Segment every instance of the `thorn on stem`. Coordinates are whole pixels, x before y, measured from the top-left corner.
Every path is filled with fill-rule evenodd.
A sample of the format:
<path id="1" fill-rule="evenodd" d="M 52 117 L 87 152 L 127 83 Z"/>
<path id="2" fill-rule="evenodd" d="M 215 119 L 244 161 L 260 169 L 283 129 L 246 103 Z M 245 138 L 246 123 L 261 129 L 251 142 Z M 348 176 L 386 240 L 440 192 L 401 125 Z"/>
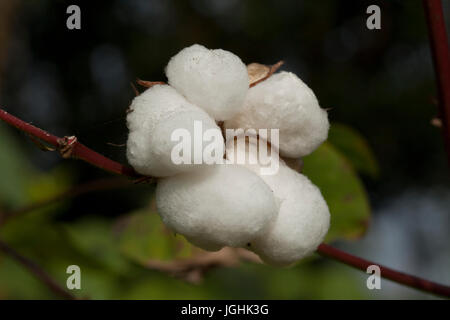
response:
<path id="1" fill-rule="evenodd" d="M 66 136 L 61 139 L 58 139 L 58 146 L 59 144 L 58 150 L 61 156 L 65 159 L 71 158 L 72 154 L 73 148 L 75 144 L 77 141 L 77 137 L 75 136 Z"/>

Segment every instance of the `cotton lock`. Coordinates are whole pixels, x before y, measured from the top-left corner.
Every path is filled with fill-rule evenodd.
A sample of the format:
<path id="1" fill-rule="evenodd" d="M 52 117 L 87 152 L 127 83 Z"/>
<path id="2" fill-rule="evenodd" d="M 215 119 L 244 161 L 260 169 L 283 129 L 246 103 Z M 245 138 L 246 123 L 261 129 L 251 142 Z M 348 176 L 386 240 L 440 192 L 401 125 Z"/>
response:
<path id="1" fill-rule="evenodd" d="M 250 89 L 246 97 L 243 111 L 230 120 L 225 122 L 225 128 L 262 129 L 279 129 L 279 149 L 282 156 L 297 158 L 309 154 L 327 139 L 329 126 L 327 112 L 320 107 L 317 99 L 312 90 L 299 78 L 295 74 L 288 72 L 280 72 L 272 76 Z"/>
<path id="2" fill-rule="evenodd" d="M 279 207 L 276 218 L 271 221 L 268 228 L 251 242 L 247 248 L 258 254 L 264 262 L 277 266 L 287 266 L 292 264 L 315 251 L 324 238 L 328 231 L 330 223 L 330 215 L 328 207 L 319 189 L 306 177 L 290 168 L 280 159 L 278 173 L 271 175 L 261 175 L 262 164 L 258 156 L 259 150 L 255 144 L 249 141 L 244 145 L 236 145 L 228 141 L 226 145 L 226 154 L 228 159 L 237 159 L 239 156 L 246 159 L 244 166 L 259 175 L 272 190 Z M 277 154 L 271 154 L 273 159 Z"/>
<path id="3" fill-rule="evenodd" d="M 159 177 L 170 176 L 182 172 L 193 170 L 206 165 L 206 163 L 194 164 L 194 140 L 191 145 L 191 158 L 189 163 L 176 164 L 172 160 L 172 151 L 177 144 L 176 140 L 172 139 L 172 134 L 175 130 L 184 129 L 188 131 L 193 139 L 202 139 L 194 134 L 194 122 L 200 120 L 203 132 L 209 129 L 217 130 L 221 141 L 214 141 L 224 149 L 224 142 L 219 128 L 211 117 L 205 111 L 190 103 L 174 89 L 166 85 L 157 85 L 148 89 L 134 99 L 130 107 L 131 112 L 127 116 L 127 125 L 129 129 L 129 134 L 127 142 L 127 157 L 129 162 L 138 173 Z"/>
<path id="4" fill-rule="evenodd" d="M 183 173 L 176 176 L 162 179 L 158 183 L 156 193 L 156 200 L 158 212 L 166 225 L 175 232 L 183 235 L 190 241 L 206 250 L 218 250 L 224 246 L 239 247 L 244 247 L 265 230 L 276 216 L 278 211 L 278 207 L 271 189 L 259 176 L 246 168 L 238 165 L 215 165 L 196 172 Z"/>
<path id="5" fill-rule="evenodd" d="M 266 232 L 255 239 L 252 243 L 251 249 L 260 256 L 263 261 L 269 264 L 277 266 L 287 266 L 299 260 L 315 251 L 324 238 L 328 231 L 330 223 L 330 215 L 328 207 L 319 189 L 305 176 L 291 169 L 282 163 L 277 174 L 261 176 L 265 182 L 269 185 L 278 199 L 279 199 L 280 207 L 277 218 L 272 221 Z"/>
<path id="6" fill-rule="evenodd" d="M 179 92 L 186 97 L 187 100 L 203 109 L 216 120 L 221 121 L 226 120 L 231 118 L 243 109 L 243 105 L 249 86 L 249 79 L 246 67 L 239 57 L 228 51 L 220 49 L 210 50 L 200 45 L 196 44 L 182 50 L 171 59 L 166 68 L 166 73 L 169 84 Z"/>

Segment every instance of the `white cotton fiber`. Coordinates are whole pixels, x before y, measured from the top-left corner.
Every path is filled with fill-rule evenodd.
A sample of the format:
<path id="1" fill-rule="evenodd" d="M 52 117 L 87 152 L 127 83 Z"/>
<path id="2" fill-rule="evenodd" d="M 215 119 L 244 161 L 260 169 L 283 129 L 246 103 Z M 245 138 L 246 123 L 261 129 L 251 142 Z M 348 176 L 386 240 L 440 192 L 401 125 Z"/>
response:
<path id="1" fill-rule="evenodd" d="M 259 137 L 245 135 L 238 135 L 234 138 L 227 137 L 227 140 L 225 144 L 226 156 L 227 161 L 230 163 L 242 165 L 259 175 L 272 175 L 277 173 L 280 165 L 286 163 L 279 157 L 278 150 Z"/>
<path id="2" fill-rule="evenodd" d="M 269 264 L 279 266 L 287 266 L 299 260 L 315 251 L 324 238 L 328 231 L 330 222 L 330 215 L 328 207 L 319 189 L 305 176 L 291 169 L 285 165 L 281 164 L 277 175 L 271 175 L 261 176 L 266 183 L 270 186 L 279 202 L 280 208 L 276 219 L 272 221 L 270 226 L 265 233 L 261 235 L 252 241 L 250 249 L 259 255 L 263 261 Z"/>
<path id="3" fill-rule="evenodd" d="M 172 88 L 166 85 L 157 85 L 148 89 L 140 95 L 135 97 L 130 107 L 131 111 L 127 116 L 127 125 L 129 129 L 129 134 L 127 144 L 127 153 L 128 161 L 139 174 L 159 177 L 170 176 L 180 172 L 190 171 L 203 165 L 194 163 L 194 142 L 201 142 L 203 133 L 209 129 L 218 130 L 219 141 L 215 141 L 223 150 L 224 144 L 220 131 L 215 122 L 208 114 L 198 107 L 190 103 Z M 185 129 L 190 133 L 191 149 L 191 156 L 190 163 L 175 164 L 172 160 L 172 149 L 181 142 L 179 140 L 171 141 L 171 136 L 175 129 Z M 202 126 L 200 137 L 194 133 L 194 121 L 200 121 Z M 203 149 L 210 143 L 202 143 Z"/>
<path id="4" fill-rule="evenodd" d="M 264 81 L 249 89 L 245 102 L 244 110 L 233 118 L 225 122 L 225 128 L 279 129 L 279 148 L 281 156 L 296 158 L 307 155 L 317 148 L 321 143 L 327 139 L 329 126 L 327 112 L 319 107 L 318 101 L 312 90 L 300 79 L 295 74 L 288 72 L 281 72 L 273 75 Z"/>
<path id="5" fill-rule="evenodd" d="M 272 76 L 249 89 L 249 79 L 246 67 L 236 55 L 220 49 L 210 50 L 198 44 L 182 50 L 170 60 L 166 68 L 169 85 L 154 85 L 133 100 L 127 119 L 129 134 L 127 144 L 127 156 L 130 164 L 141 174 L 159 177 L 156 189 L 156 206 L 164 224 L 175 232 L 182 235 L 193 244 L 208 251 L 216 251 L 225 246 L 246 248 L 258 254 L 265 263 L 278 266 L 290 265 L 315 251 L 328 232 L 330 221 L 329 209 L 319 189 L 306 177 L 288 167 L 292 162 L 282 160 L 279 155 L 289 158 L 299 158 L 312 152 L 327 138 L 329 125 L 327 112 L 320 108 L 317 98 L 309 87 L 293 73 L 281 72 Z M 224 138 L 215 121 L 224 121 L 225 129 L 242 129 L 237 138 L 226 133 L 226 164 L 209 165 L 211 158 L 224 162 Z M 184 139 L 173 135 L 181 129 L 188 133 L 190 146 L 177 155 L 190 163 L 174 163 L 174 152 Z M 211 148 L 212 142 L 203 134 L 215 132 L 215 147 Z M 215 157 L 205 158 L 210 150 L 215 150 Z M 263 132 L 258 129 L 267 129 L 268 136 Z M 279 135 L 270 129 L 279 129 Z M 199 160 L 199 151 L 201 163 L 193 164 Z M 198 122 L 202 126 L 199 133 Z"/>
<path id="6" fill-rule="evenodd" d="M 328 230 L 330 222 L 330 215 L 328 207 L 319 189 L 306 177 L 290 168 L 280 159 L 277 173 L 270 175 L 261 175 L 262 164 L 258 161 L 255 165 L 250 163 L 250 157 L 257 158 L 256 148 L 250 148 L 253 143 L 248 141 L 245 149 L 240 145 L 235 145 L 231 139 L 226 144 L 226 151 L 227 159 L 236 159 L 238 155 L 246 155 L 246 161 L 244 166 L 258 174 L 272 190 L 280 209 L 275 219 L 271 221 L 269 228 L 251 241 L 251 245 L 246 247 L 259 255 L 263 261 L 269 264 L 279 266 L 287 266 L 312 253 L 323 240 Z"/>
<path id="7" fill-rule="evenodd" d="M 278 208 L 271 189 L 259 176 L 242 166 L 234 165 L 215 165 L 198 171 L 185 173 L 162 179 L 158 183 L 156 193 L 156 202 L 158 211 L 164 223 L 172 230 L 183 235 L 194 244 L 206 250 L 217 250 L 224 246 L 242 247 L 264 231 L 277 214 Z"/>
<path id="8" fill-rule="evenodd" d="M 242 110 L 245 97 L 247 93 L 249 85 L 249 80 L 246 67 L 239 57 L 230 52 L 220 49 L 210 50 L 200 45 L 195 44 L 182 50 L 177 54 L 171 58 L 166 68 L 166 74 L 170 85 L 176 89 L 192 103 L 202 108 L 216 120 L 221 121 L 229 119 Z"/>

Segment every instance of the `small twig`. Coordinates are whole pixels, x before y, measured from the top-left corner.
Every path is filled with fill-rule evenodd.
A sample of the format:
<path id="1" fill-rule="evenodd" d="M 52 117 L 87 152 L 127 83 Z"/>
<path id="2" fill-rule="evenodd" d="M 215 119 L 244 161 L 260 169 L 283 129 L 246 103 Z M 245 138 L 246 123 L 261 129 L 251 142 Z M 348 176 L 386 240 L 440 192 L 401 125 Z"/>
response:
<path id="1" fill-rule="evenodd" d="M 438 89 L 439 100 L 438 104 L 439 108 L 439 117 L 442 122 L 444 141 L 449 165 L 450 165 L 450 58 L 448 45 L 448 41 L 441 0 L 423 0 L 428 28 L 429 35 Z"/>
<path id="2" fill-rule="evenodd" d="M 136 87 L 131 81 L 130 83 L 131 87 L 135 94 L 135 96 L 139 96 L 140 93 Z"/>
<path id="3" fill-rule="evenodd" d="M 117 147 L 121 147 L 119 148 L 124 147 L 127 145 L 125 143 L 121 144 L 112 143 L 110 142 L 105 143 L 110 146 Z"/>
<path id="4" fill-rule="evenodd" d="M 358 269 L 366 271 L 368 266 L 372 265 L 376 265 L 380 267 L 381 277 L 392 280 L 392 281 L 417 289 L 437 295 L 446 297 L 450 297 L 450 287 L 433 282 L 414 276 L 388 268 L 377 263 L 360 258 L 325 244 L 321 244 L 316 252 L 326 257 L 331 258 Z"/>
<path id="5" fill-rule="evenodd" d="M 91 192 L 102 191 L 120 188 L 133 185 L 131 180 L 125 179 L 121 177 L 113 177 L 115 178 L 100 179 L 89 182 L 73 187 L 68 190 L 54 196 L 23 207 L 12 211 L 2 213 L 2 219 L 0 222 L 0 226 L 2 226 L 10 220 L 8 219 L 14 218 L 45 207 L 60 201 L 65 200 Z"/>
<path id="6" fill-rule="evenodd" d="M 164 261 L 153 259 L 146 261 L 145 266 L 149 269 L 158 271 L 191 283 L 197 284 L 201 282 L 206 274 L 213 269 L 221 267 L 229 268 L 238 266 L 243 261 L 249 261 L 255 263 L 261 263 L 261 261 L 257 255 L 247 250 L 240 248 L 234 248 L 226 247 L 216 252 L 202 252 L 190 258 L 168 261 Z"/>
<path id="7" fill-rule="evenodd" d="M 77 298 L 73 295 L 67 291 L 61 286 L 51 277 L 42 269 L 35 263 L 29 259 L 23 256 L 16 251 L 0 239 L 0 250 L 21 264 L 40 280 L 53 292 L 57 295 L 65 299 L 76 300 Z"/>

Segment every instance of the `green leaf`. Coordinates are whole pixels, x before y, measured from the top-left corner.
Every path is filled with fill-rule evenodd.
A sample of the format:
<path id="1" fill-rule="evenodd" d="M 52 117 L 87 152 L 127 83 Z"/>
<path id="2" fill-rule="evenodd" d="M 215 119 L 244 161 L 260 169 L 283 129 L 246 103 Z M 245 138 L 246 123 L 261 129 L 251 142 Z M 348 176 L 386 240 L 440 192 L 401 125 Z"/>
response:
<path id="1" fill-rule="evenodd" d="M 144 265 L 149 259 L 170 260 L 181 258 L 186 258 L 191 256 L 200 250 L 189 244 L 183 236 L 175 234 L 165 227 L 157 213 L 145 209 L 129 215 L 124 222 L 125 226 L 120 236 L 120 248 L 123 253 L 134 260 Z"/>
<path id="2" fill-rule="evenodd" d="M 70 179 L 67 169 L 60 167 L 49 172 L 43 173 L 38 171 L 28 159 L 18 140 L 12 135 L 4 124 L 0 123 L 0 145 L 3 149 L 0 153 L 0 205 L 10 209 L 16 209 L 26 205 L 50 198 L 65 191 L 69 187 Z M 25 141 L 26 136 L 22 137 Z M 58 206 L 52 206 L 53 209 Z"/>
<path id="3" fill-rule="evenodd" d="M 311 179 L 320 189 L 329 207 L 331 215 L 331 225 L 326 240 L 331 241 L 340 238 L 352 239 L 361 236 L 366 230 L 370 217 L 370 208 L 368 198 L 363 185 L 352 166 L 346 158 L 330 144 L 326 142 L 310 155 L 304 158 L 304 164 L 303 173 Z"/>
<path id="4" fill-rule="evenodd" d="M 112 229 L 112 223 L 106 220 L 94 219 L 85 219 L 70 223 L 55 223 L 48 219 L 42 218 L 46 215 L 25 215 L 13 220 L 2 228 L 2 239 L 23 255 L 35 262 L 64 288 L 68 277 L 66 270 L 69 265 L 77 265 L 81 268 L 82 281 L 81 290 L 72 291 L 76 296 L 82 298 L 86 297 L 94 299 L 107 299 L 118 295 L 122 292 L 125 278 L 128 274 L 133 274 L 131 264 L 118 250 Z M 21 275 L 19 271 L 13 273 L 9 271 L 12 266 L 28 274 L 28 271 L 10 259 L 4 259 L 0 258 L 0 281 L 3 285 L 0 292 L 9 297 L 20 297 L 36 299 L 44 297 L 55 298 L 54 294 L 44 285 L 39 280 L 31 282 L 35 277 L 27 277 L 7 278 L 16 274 Z M 22 285 L 23 280 L 27 283 Z M 8 281 L 3 281 L 6 277 Z"/>
<path id="5" fill-rule="evenodd" d="M 27 195 L 24 191 L 27 183 L 35 172 L 29 162 L 17 139 L 13 136 L 5 125 L 6 124 L 0 123 L 0 144 L 1 148 L 0 157 L 0 204 L 10 207 L 17 207 L 24 204 L 27 200 Z"/>
<path id="6" fill-rule="evenodd" d="M 33 174 L 33 177 L 26 184 L 24 192 L 26 192 L 28 200 L 27 202 L 31 204 L 54 197 L 68 190 L 71 185 L 72 178 L 68 168 L 60 166 L 48 172 L 41 172 Z"/>
<path id="7" fill-rule="evenodd" d="M 86 255 L 98 262 L 105 267 L 119 273 L 124 272 L 128 269 L 128 264 L 117 248 L 118 244 L 113 232 L 113 224 L 108 220 L 97 218 L 86 218 L 78 221 L 62 225 L 63 229 L 66 233 L 73 246 Z"/>
<path id="8" fill-rule="evenodd" d="M 343 154 L 347 157 L 347 159 L 351 162 L 355 169 L 364 174 L 366 174 L 373 178 L 377 178 L 379 174 L 379 168 L 378 163 L 366 139 L 358 132 L 354 129 L 346 125 L 333 123 L 330 128 L 328 140 L 335 147 Z"/>

